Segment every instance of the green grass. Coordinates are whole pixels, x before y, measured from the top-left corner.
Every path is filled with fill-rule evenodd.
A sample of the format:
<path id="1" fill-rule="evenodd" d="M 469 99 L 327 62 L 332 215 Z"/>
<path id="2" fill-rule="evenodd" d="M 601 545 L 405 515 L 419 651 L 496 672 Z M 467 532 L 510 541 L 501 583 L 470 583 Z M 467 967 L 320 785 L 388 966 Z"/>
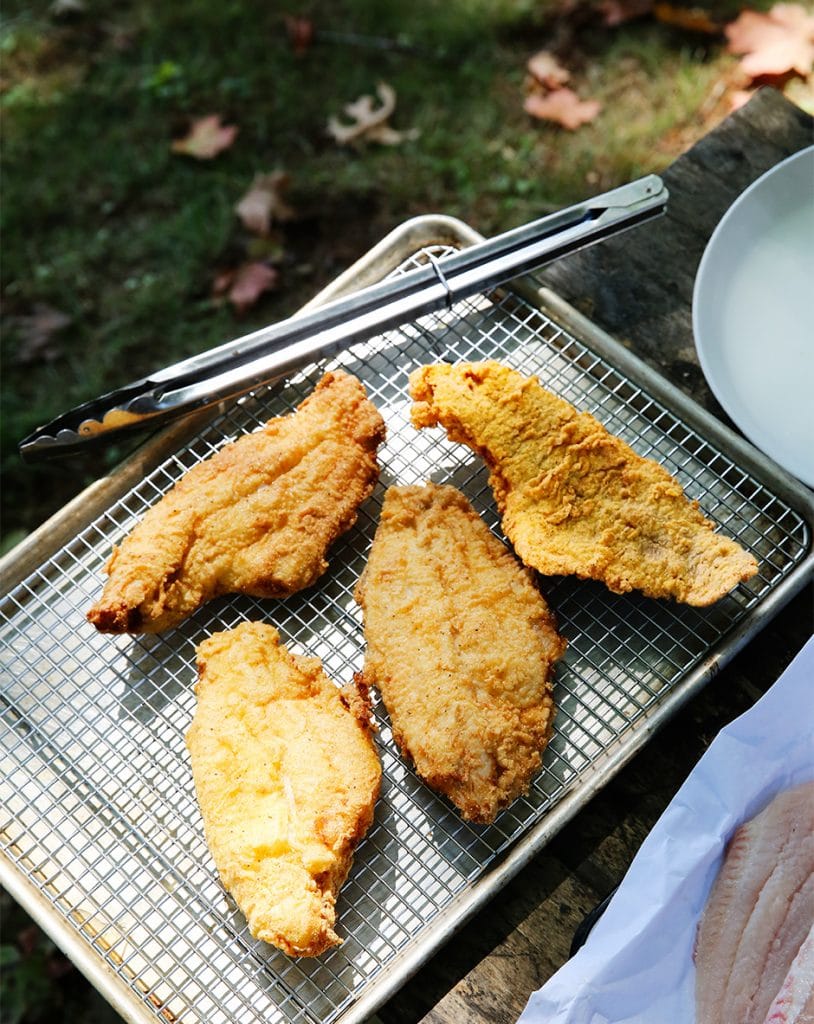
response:
<path id="1" fill-rule="evenodd" d="M 89 480 L 112 466 L 122 450 L 59 464 L 23 466 L 15 448 L 21 437 L 58 413 L 155 368 L 289 314 L 392 227 L 415 213 L 442 212 L 459 216 L 488 235 L 667 164 L 689 137 L 709 127 L 697 113 L 725 64 L 715 41 L 689 36 L 645 20 L 611 31 L 586 18 L 576 33 L 552 17 L 554 3 L 471 0 L 414 0 L 410 5 L 381 0 L 313 1 L 301 10 L 314 18 L 318 40 L 304 56 L 293 53 L 278 6 L 255 2 L 87 2 L 85 13 L 59 20 L 45 3 L 6 5 L 0 45 L 3 62 L 3 265 L 2 416 L 3 532 L 7 544 L 44 519 Z M 250 243 L 233 212 L 256 172 L 284 168 L 291 176 L 290 200 L 301 216 L 280 233 L 280 286 L 242 318 L 211 296 L 214 275 L 244 258 Z M 573 133 L 532 121 L 522 112 L 526 59 L 536 50 L 565 37 L 575 90 L 605 104 L 598 120 Z M 398 92 L 395 128 L 418 128 L 420 137 L 397 147 L 341 148 L 325 135 L 326 119 L 382 80 Z M 240 127 L 236 144 L 213 161 L 198 162 L 173 154 L 169 146 L 193 118 L 210 112 Z M 50 305 L 71 317 L 52 360 L 20 363 L 21 320 L 39 304 Z"/>

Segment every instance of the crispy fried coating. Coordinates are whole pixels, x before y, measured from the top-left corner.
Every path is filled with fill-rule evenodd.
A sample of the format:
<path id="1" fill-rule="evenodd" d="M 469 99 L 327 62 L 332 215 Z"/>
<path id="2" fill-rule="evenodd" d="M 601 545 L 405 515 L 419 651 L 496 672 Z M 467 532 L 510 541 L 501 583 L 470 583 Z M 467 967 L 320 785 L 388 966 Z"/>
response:
<path id="1" fill-rule="evenodd" d="M 326 552 L 332 542 L 355 523 L 358 506 L 371 493 L 378 476 L 376 451 L 385 434 L 384 421 L 356 377 L 340 371 L 326 374 L 293 414 L 270 419 L 261 430 L 242 436 L 190 470 L 145 516 L 110 558 L 106 567 L 108 578 L 101 597 L 90 610 L 87 617 L 101 632 L 154 633 L 175 626 L 207 600 L 227 592 L 272 598 L 283 597 L 313 584 L 327 567 Z"/>
<path id="2" fill-rule="evenodd" d="M 369 558 L 355 595 L 363 610 L 367 648 L 362 681 L 379 689 L 391 719 L 394 740 L 426 783 L 449 798 L 467 820 L 487 824 L 516 797 L 527 790 L 551 735 L 554 711 L 551 680 L 553 664 L 565 650 L 547 605 L 526 571 L 479 517 L 466 498 L 455 487 L 429 484 L 423 487 L 389 487 Z"/>
<path id="3" fill-rule="evenodd" d="M 544 389 L 535 377 L 527 378 L 494 360 L 480 363 L 423 366 L 410 376 L 413 423 L 420 428 L 442 424 L 451 439 L 468 445 L 486 461 L 503 528 L 523 563 L 545 574 L 579 576 L 603 581 L 612 592 L 623 593 L 636 589 L 651 597 L 670 598 L 695 606 L 708 606 L 757 572 L 756 560 L 732 540 L 715 532 L 694 501 L 687 499 L 679 483 L 657 462 L 639 456 L 625 443 L 608 432 L 597 420 Z"/>
<path id="4" fill-rule="evenodd" d="M 370 710 L 366 692 L 351 686 L 341 692 L 325 675 L 318 659 L 294 656 L 281 644 L 276 630 L 266 624 L 245 622 L 234 629 L 212 635 L 198 647 L 197 707 L 186 737 L 207 843 L 223 884 L 246 917 L 252 935 L 294 956 L 314 956 L 341 942 L 334 929 L 336 898 L 351 866 L 354 849 L 371 825 L 381 780 L 381 766 L 371 737 Z"/>

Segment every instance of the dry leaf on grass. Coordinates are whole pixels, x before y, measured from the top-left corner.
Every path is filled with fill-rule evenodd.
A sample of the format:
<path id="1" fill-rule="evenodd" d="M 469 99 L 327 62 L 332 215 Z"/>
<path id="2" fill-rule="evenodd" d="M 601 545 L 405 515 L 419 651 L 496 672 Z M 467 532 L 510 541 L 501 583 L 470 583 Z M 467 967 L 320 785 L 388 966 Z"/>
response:
<path id="1" fill-rule="evenodd" d="M 679 6 L 669 3 L 655 3 L 653 7 L 653 14 L 658 21 L 671 26 L 685 31 L 716 35 L 720 33 L 722 28 L 721 22 L 716 20 L 708 11 L 700 7 L 687 7 Z"/>
<path id="2" fill-rule="evenodd" d="M 721 31 L 722 23 L 702 7 L 690 7 L 680 4 L 650 0 L 602 0 L 599 6 L 604 25 L 615 27 L 633 20 L 651 15 L 658 21 L 685 31 L 717 34 Z"/>
<path id="3" fill-rule="evenodd" d="M 396 94 L 392 87 L 383 82 L 377 85 L 377 93 L 380 105 L 376 108 L 374 97 L 366 94 L 344 107 L 344 113 L 351 120 L 350 124 L 342 123 L 335 115 L 329 118 L 327 129 L 329 135 L 338 143 L 342 145 L 359 142 L 376 142 L 387 145 L 395 145 L 418 137 L 418 130 L 398 131 L 387 124 L 396 107 Z"/>
<path id="4" fill-rule="evenodd" d="M 570 72 L 560 64 L 557 58 L 550 52 L 546 50 L 541 50 L 530 58 L 527 63 L 527 70 L 537 82 L 549 89 L 555 89 L 564 85 L 570 78 Z"/>
<path id="5" fill-rule="evenodd" d="M 570 80 L 570 73 L 550 51 L 540 50 L 527 61 L 527 70 L 532 78 L 526 80 L 527 93 L 524 102 L 524 111 L 531 116 L 556 123 L 570 130 L 574 130 L 582 124 L 592 121 L 600 111 L 602 105 L 596 100 L 581 101 L 577 94 L 564 84 Z"/>
<path id="6" fill-rule="evenodd" d="M 286 15 L 284 20 L 289 41 L 294 52 L 297 56 L 301 56 L 308 51 L 313 43 L 315 33 L 313 20 L 304 16 L 298 16 Z"/>
<path id="7" fill-rule="evenodd" d="M 187 135 L 180 139 L 174 140 L 171 147 L 173 152 L 203 160 L 213 158 L 233 144 L 238 132 L 237 126 L 221 124 L 221 116 L 216 114 L 207 116 L 194 120 Z"/>
<path id="8" fill-rule="evenodd" d="M 284 194 L 287 190 L 290 182 L 289 175 L 280 170 L 269 173 L 256 175 L 252 185 L 235 207 L 235 212 L 247 230 L 256 235 L 265 237 L 269 235 L 272 223 L 280 223 L 292 220 L 296 215 L 294 209 L 284 200 Z"/>
<path id="9" fill-rule="evenodd" d="M 739 66 L 752 79 L 764 76 L 776 76 L 795 72 L 803 76 L 809 75 L 814 67 L 814 16 L 799 4 L 778 3 L 766 14 L 745 10 L 732 22 L 725 27 L 729 52 L 743 56 Z"/>
<path id="10" fill-rule="evenodd" d="M 601 102 L 594 100 L 581 100 L 574 91 L 568 88 L 559 88 L 544 94 L 533 92 L 527 95 L 524 104 L 524 110 L 533 117 L 554 122 L 569 130 L 574 130 L 583 124 L 591 122 L 601 110 Z"/>
<path id="11" fill-rule="evenodd" d="M 31 315 L 10 317 L 10 324 L 16 328 L 20 343 L 12 358 L 13 362 L 18 365 L 26 365 L 41 361 L 50 362 L 62 355 L 62 347 L 55 336 L 71 323 L 70 316 L 44 303 L 35 303 Z"/>
<path id="12" fill-rule="evenodd" d="M 225 296 L 240 315 L 257 302 L 262 294 L 276 287 L 279 277 L 277 269 L 261 261 L 249 261 L 232 270 L 219 275 L 215 282 L 213 290 L 216 297 Z"/>
<path id="13" fill-rule="evenodd" d="M 653 6 L 654 0 L 603 0 L 600 6 L 603 21 L 606 26 L 613 27 L 637 18 L 643 17 L 651 13 Z"/>

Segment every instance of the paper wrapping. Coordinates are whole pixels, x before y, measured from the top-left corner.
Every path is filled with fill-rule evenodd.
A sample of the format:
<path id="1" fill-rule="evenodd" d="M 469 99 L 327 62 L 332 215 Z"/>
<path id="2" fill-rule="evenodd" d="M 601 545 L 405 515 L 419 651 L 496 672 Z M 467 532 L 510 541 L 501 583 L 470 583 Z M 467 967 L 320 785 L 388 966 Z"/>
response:
<path id="1" fill-rule="evenodd" d="M 692 956 L 698 922 L 719 869 L 727 842 L 738 825 L 756 815 L 780 790 L 814 779 L 814 641 L 812 637 L 769 691 L 750 709 L 721 730 L 662 815 L 636 855 L 624 879 L 584 946 L 531 997 L 517 1024 L 691 1024 L 694 1020 L 695 971 Z"/>

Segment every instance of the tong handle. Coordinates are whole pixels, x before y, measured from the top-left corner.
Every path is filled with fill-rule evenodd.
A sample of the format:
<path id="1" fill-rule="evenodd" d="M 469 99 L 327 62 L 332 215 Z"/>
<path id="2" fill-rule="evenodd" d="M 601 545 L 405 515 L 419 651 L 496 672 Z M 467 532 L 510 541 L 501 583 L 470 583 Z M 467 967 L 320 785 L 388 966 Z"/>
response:
<path id="1" fill-rule="evenodd" d="M 284 320 L 175 364 L 74 409 L 34 432 L 20 443 L 20 453 L 28 459 L 64 454 L 128 430 L 157 425 L 176 417 L 246 393 L 260 384 L 271 382 L 316 359 L 325 358 L 355 342 L 362 341 L 488 289 L 664 212 L 668 195 L 661 178 L 649 175 L 585 202 L 567 208 L 464 249 L 448 257 L 364 289 L 310 312 Z"/>

